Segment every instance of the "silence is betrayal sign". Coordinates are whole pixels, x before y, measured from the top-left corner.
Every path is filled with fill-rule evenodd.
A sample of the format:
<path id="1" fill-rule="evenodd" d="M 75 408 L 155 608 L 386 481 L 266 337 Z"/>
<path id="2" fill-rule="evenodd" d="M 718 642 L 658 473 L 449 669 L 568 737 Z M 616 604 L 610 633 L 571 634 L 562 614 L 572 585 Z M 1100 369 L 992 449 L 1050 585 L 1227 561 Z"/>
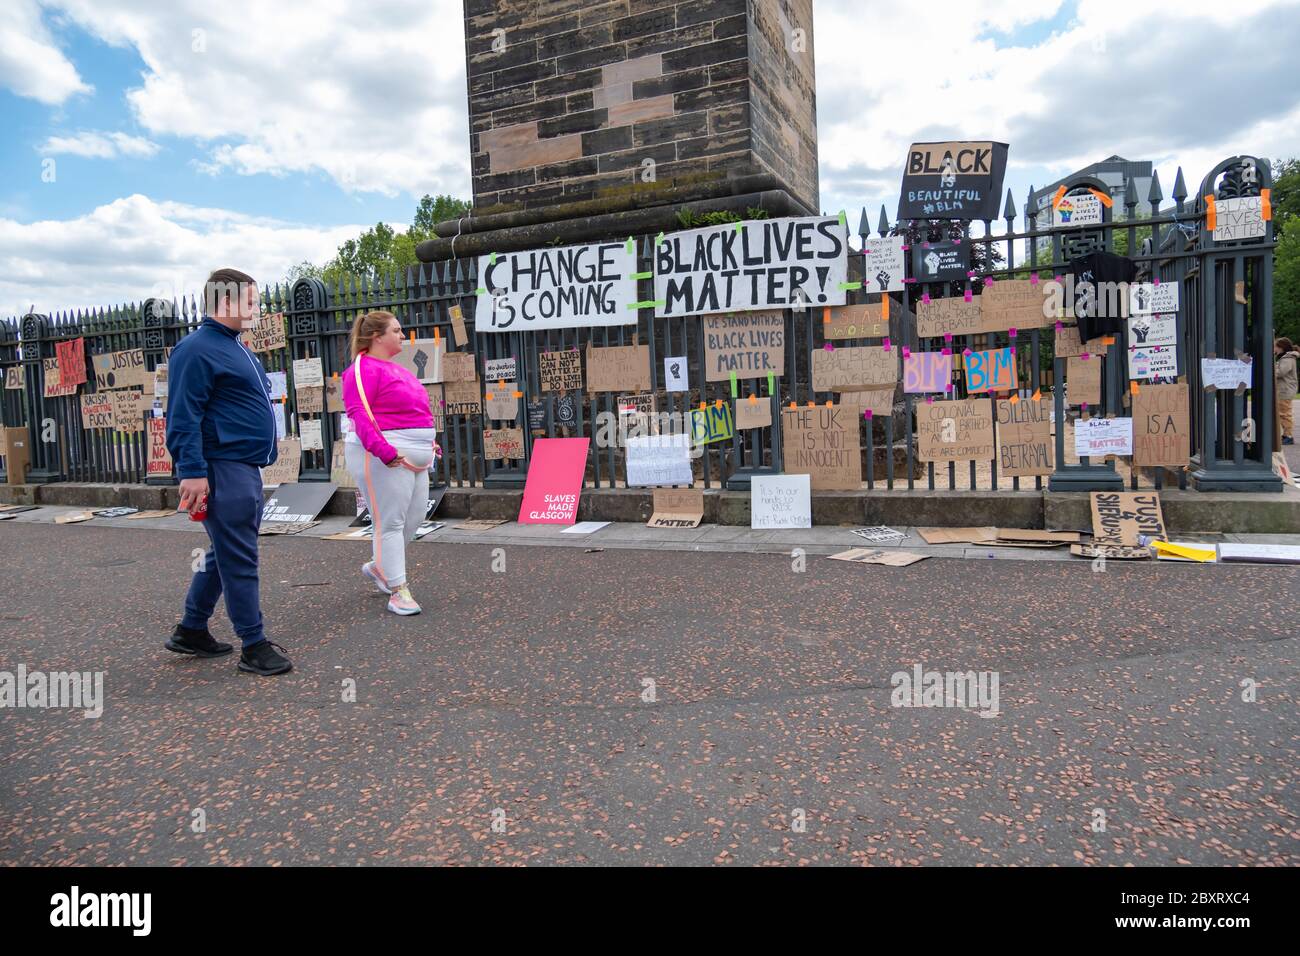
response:
<path id="1" fill-rule="evenodd" d="M 1000 213 L 1001 190 L 1007 162 L 1007 144 L 989 141 L 963 142 L 916 143 L 909 148 L 903 174 L 898 219 L 951 219 L 958 220 L 997 219 Z"/>
<path id="2" fill-rule="evenodd" d="M 625 325 L 637 322 L 636 257 L 624 241 L 479 256 L 478 263 L 479 287 L 476 310 L 476 331 L 482 333 Z"/>
<path id="3" fill-rule="evenodd" d="M 847 255 L 847 227 L 834 217 L 809 217 L 750 221 L 685 231 L 666 236 L 656 244 L 654 255 L 655 315 L 662 317 L 798 306 L 843 305 L 846 301 Z"/>

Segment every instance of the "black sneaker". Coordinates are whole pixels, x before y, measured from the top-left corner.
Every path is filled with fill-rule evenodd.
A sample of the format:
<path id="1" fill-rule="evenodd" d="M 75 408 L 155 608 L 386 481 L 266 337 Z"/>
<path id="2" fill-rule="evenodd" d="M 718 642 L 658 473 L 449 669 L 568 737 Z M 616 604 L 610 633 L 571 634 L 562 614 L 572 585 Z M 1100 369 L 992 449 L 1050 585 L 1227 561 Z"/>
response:
<path id="1" fill-rule="evenodd" d="M 266 639 L 249 647 L 243 649 L 238 665 L 239 670 L 266 676 L 271 676 L 289 672 L 293 667 L 289 659 L 275 649 L 284 650 L 281 646 Z"/>
<path id="2" fill-rule="evenodd" d="M 177 653 L 205 658 L 219 657 L 231 653 L 233 649 L 231 644 L 216 641 L 207 629 L 197 630 L 177 625 L 172 635 L 164 644 L 167 649 Z"/>
<path id="3" fill-rule="evenodd" d="M 1291 445 L 1295 444 L 1294 438 L 1290 437 L 1283 437 L 1282 442 L 1283 445 Z"/>

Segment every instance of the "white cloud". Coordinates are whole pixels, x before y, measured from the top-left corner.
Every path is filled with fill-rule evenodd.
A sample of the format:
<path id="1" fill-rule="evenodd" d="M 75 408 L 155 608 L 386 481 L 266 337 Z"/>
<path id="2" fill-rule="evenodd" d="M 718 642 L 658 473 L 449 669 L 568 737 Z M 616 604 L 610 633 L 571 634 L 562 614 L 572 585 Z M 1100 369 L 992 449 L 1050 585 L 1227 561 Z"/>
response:
<path id="1" fill-rule="evenodd" d="M 146 138 L 118 132 L 83 131 L 71 136 L 51 136 L 36 149 L 43 155 L 69 154 L 83 157 L 110 159 L 116 157 L 148 158 L 156 154 L 161 147 Z"/>
<path id="2" fill-rule="evenodd" d="M 329 259 L 344 240 L 354 237 L 366 227 L 359 225 L 318 228 L 222 210 L 154 200 L 138 193 L 98 207 L 79 218 L 23 223 L 0 217 L 0 316 L 22 315 L 34 304 L 39 313 L 134 302 L 155 294 L 169 299 L 198 291 L 211 270 L 224 266 L 239 268 L 266 284 L 282 279 L 290 267 L 304 260 L 320 263 Z"/>
<path id="3" fill-rule="evenodd" d="M 59 105 L 73 95 L 91 92 L 93 88 L 81 79 L 75 67 L 59 49 L 42 21 L 40 9 L 34 0 L 10 0 L 5 5 L 4 15 L 0 19 L 0 86 L 8 89 L 17 95 L 51 105 Z"/>
<path id="4" fill-rule="evenodd" d="M 134 47 L 144 62 L 143 85 L 126 93 L 137 122 L 154 136 L 173 135 L 212 144 L 208 161 L 196 164 L 200 172 L 281 175 L 323 172 L 348 191 L 469 196 L 469 150 L 462 7 L 459 0 L 381 0 L 366 4 L 324 0 L 307 5 L 233 0 L 215 6 L 207 0 L 185 0 L 146 6 L 124 0 L 46 0 L 105 43 Z"/>

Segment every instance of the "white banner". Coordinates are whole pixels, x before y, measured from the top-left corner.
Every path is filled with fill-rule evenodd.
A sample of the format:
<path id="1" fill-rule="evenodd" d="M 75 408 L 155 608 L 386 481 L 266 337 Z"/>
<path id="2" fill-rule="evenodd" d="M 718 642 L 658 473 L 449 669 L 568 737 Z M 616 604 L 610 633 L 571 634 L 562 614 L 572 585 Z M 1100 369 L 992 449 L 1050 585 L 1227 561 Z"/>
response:
<path id="1" fill-rule="evenodd" d="M 627 486 L 634 487 L 681 485 L 690 487 L 693 483 L 690 459 L 690 436 L 683 434 L 627 438 L 626 446 Z"/>
<path id="2" fill-rule="evenodd" d="M 812 308 L 846 303 L 847 253 L 847 228 L 832 216 L 751 221 L 672 233 L 656 243 L 654 255 L 655 315 L 661 317 L 766 309 L 804 305 Z"/>
<path id="3" fill-rule="evenodd" d="M 905 268 L 904 247 L 906 241 L 905 237 L 900 235 L 865 240 L 864 255 L 863 292 L 870 293 L 904 291 Z"/>
<path id="4" fill-rule="evenodd" d="M 479 286 L 475 330 L 480 333 L 532 331 L 541 329 L 616 326 L 636 323 L 638 316 L 637 303 L 636 256 L 623 241 L 479 256 L 478 263 Z"/>
<path id="5" fill-rule="evenodd" d="M 1108 455 L 1133 455 L 1133 443 L 1132 418 L 1094 418 L 1087 420 L 1080 420 L 1075 423 L 1075 454 L 1081 457 L 1087 456 L 1102 457 Z"/>

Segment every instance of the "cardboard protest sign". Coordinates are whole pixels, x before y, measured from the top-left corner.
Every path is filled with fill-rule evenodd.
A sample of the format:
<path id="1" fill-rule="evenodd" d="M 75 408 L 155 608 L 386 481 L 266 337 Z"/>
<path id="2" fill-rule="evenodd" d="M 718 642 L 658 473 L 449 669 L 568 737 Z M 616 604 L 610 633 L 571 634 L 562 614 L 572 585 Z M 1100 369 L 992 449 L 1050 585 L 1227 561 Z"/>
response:
<path id="1" fill-rule="evenodd" d="M 493 383 L 500 381 L 513 382 L 518 379 L 517 360 L 513 357 L 493 359 L 484 359 L 484 382 Z"/>
<path id="2" fill-rule="evenodd" d="M 166 422 L 164 417 L 153 417 L 148 420 L 149 442 L 149 453 L 146 472 L 147 477 L 170 477 L 173 470 L 173 462 L 166 445 Z"/>
<path id="3" fill-rule="evenodd" d="M 894 409 L 895 385 L 837 393 L 836 403 L 847 410 L 858 420 L 868 416 L 863 413 L 870 411 L 872 417 L 892 415 Z"/>
<path id="4" fill-rule="evenodd" d="M 1014 348 L 1007 347 L 998 349 L 985 351 L 973 351 L 963 355 L 963 362 L 967 391 L 973 393 L 1000 391 L 1011 391 L 1017 388 L 1017 367 Z"/>
<path id="5" fill-rule="evenodd" d="M 266 373 L 270 386 L 270 391 L 268 396 L 271 401 L 283 400 L 287 398 L 287 372 L 282 371 L 269 371 Z"/>
<path id="6" fill-rule="evenodd" d="M 1117 545 L 1131 547 L 1139 546 L 1139 536 L 1145 535 L 1153 539 L 1165 540 L 1167 536 L 1163 520 L 1158 493 L 1106 492 L 1092 492 L 1091 496 L 1092 524 L 1095 545 Z"/>
<path id="7" fill-rule="evenodd" d="M 1000 214 L 1001 190 L 1007 162 L 1007 144 L 989 141 L 915 143 L 910 146 L 904 168 L 897 219 L 950 219 L 959 220 L 996 219 Z"/>
<path id="8" fill-rule="evenodd" d="M 301 463 L 301 442 L 295 438 L 286 438 L 277 441 L 277 457 L 275 462 L 261 470 L 263 487 L 270 487 L 284 483 L 297 482 Z"/>
<path id="9" fill-rule="evenodd" d="M 1148 559 L 1152 556 L 1149 548 L 1133 546 L 1085 544 L 1081 543 L 1070 545 L 1070 553 L 1075 556 L 1095 559 L 1100 557 L 1110 560 L 1135 560 Z"/>
<path id="10" fill-rule="evenodd" d="M 1188 385 L 1180 384 L 1142 385 L 1137 393 L 1132 396 L 1134 431 L 1133 463 L 1137 466 L 1178 466 L 1188 464 L 1190 459 L 1190 415 Z"/>
<path id="11" fill-rule="evenodd" d="M 923 299 L 917 305 L 917 324 L 919 338 L 976 334 L 983 331 L 982 307 L 981 298 L 973 298 L 968 302 L 962 295 L 956 297 Z"/>
<path id="12" fill-rule="evenodd" d="M 1212 230 L 1213 241 L 1220 242 L 1265 237 L 1267 230 L 1267 222 L 1263 217 L 1263 200 L 1261 195 L 1215 200 L 1213 208 L 1214 224 Z"/>
<path id="13" fill-rule="evenodd" d="M 925 462 L 940 462 L 994 459 L 994 432 L 990 400 L 970 399 L 957 401 L 940 401 L 916 404 L 918 458 Z"/>
<path id="14" fill-rule="evenodd" d="M 239 336 L 241 340 L 250 351 L 257 353 L 264 353 L 287 347 L 287 338 L 283 313 L 266 314 L 262 313 L 252 327 L 241 332 Z"/>
<path id="15" fill-rule="evenodd" d="M 1180 304 L 1180 283 L 1176 282 L 1150 283 L 1132 283 L 1129 289 L 1130 299 L 1129 313 L 1131 317 L 1155 314 L 1173 314 L 1178 312 Z"/>
<path id="16" fill-rule="evenodd" d="M 322 361 L 318 356 L 313 358 L 295 359 L 292 364 L 293 380 L 295 389 L 303 388 L 309 386 L 324 386 L 324 378 Z"/>
<path id="17" fill-rule="evenodd" d="M 66 341 L 60 341 L 55 344 L 56 354 L 60 371 L 60 386 L 77 386 L 86 383 L 87 379 L 85 339 L 81 337 Z"/>
<path id="18" fill-rule="evenodd" d="M 991 542 L 997 539 L 998 529 L 994 527 L 957 527 L 935 528 L 917 528 L 918 533 L 930 545 L 945 544 L 981 544 Z"/>
<path id="19" fill-rule="evenodd" d="M 337 489 L 333 483 L 315 482 L 301 483 L 291 482 L 278 485 L 275 491 L 265 502 L 262 513 L 263 533 L 267 533 L 266 525 L 297 525 L 314 521 Z"/>
<path id="20" fill-rule="evenodd" d="M 858 420 L 849 410 L 839 407 L 817 406 L 782 410 L 782 441 L 783 469 L 786 474 L 808 474 L 813 490 L 858 490 L 862 483 Z"/>
<path id="21" fill-rule="evenodd" d="M 906 272 L 904 249 L 906 242 L 906 236 L 898 235 L 866 239 L 863 247 L 864 265 L 862 290 L 865 294 L 903 291 Z"/>
<path id="22" fill-rule="evenodd" d="M 852 391 L 895 384 L 898 380 L 898 351 L 893 348 L 886 350 L 881 345 L 812 350 L 812 375 L 814 391 Z"/>
<path id="23" fill-rule="evenodd" d="M 76 394 L 77 388 L 76 384 L 64 386 L 61 382 L 61 375 L 57 358 L 43 358 L 42 362 L 43 376 L 43 398 L 49 398 L 62 397 Z"/>
<path id="24" fill-rule="evenodd" d="M 809 474 L 795 475 L 755 475 L 751 480 L 751 529 L 789 529 L 808 528 L 812 527 L 810 493 L 811 487 Z"/>
<path id="25" fill-rule="evenodd" d="M 959 240 L 945 241 L 924 242 L 913 245 L 911 251 L 913 259 L 913 273 L 918 282 L 965 281 L 968 277 L 970 244 Z"/>
<path id="26" fill-rule="evenodd" d="M 1059 201 L 1053 201 L 1052 227 L 1073 228 L 1103 223 L 1104 206 L 1099 196 L 1090 191 L 1061 197 Z"/>
<path id="27" fill-rule="evenodd" d="M 1048 324 L 1048 297 L 1049 283 L 1029 280 L 1000 280 L 985 286 L 980 296 L 982 332 L 1040 329 Z"/>
<path id="28" fill-rule="evenodd" d="M 296 390 L 296 412 L 301 413 L 319 413 L 323 411 L 324 403 L 324 386 L 310 386 Z"/>
<path id="29" fill-rule="evenodd" d="M 704 514 L 704 501 L 703 490 L 691 488 L 673 489 L 658 488 L 654 491 L 652 516 L 647 523 L 647 527 L 664 528 L 696 528 L 702 521 Z"/>
<path id="30" fill-rule="evenodd" d="M 149 406 L 143 391 L 136 389 L 125 389 L 110 392 L 113 409 L 114 426 L 116 431 L 122 433 L 138 433 L 144 430 L 144 415 Z"/>
<path id="31" fill-rule="evenodd" d="M 578 416 L 578 404 L 577 397 L 572 392 L 556 396 L 555 403 L 555 421 L 558 426 L 565 427 L 576 427 Z"/>
<path id="32" fill-rule="evenodd" d="M 7 367 L 4 371 L 4 387 L 7 389 L 22 389 L 25 385 L 25 370 L 24 366 L 19 364 Z"/>
<path id="33" fill-rule="evenodd" d="M 1075 453 L 1080 457 L 1104 457 L 1108 455 L 1131 455 L 1133 451 L 1133 418 L 1091 418 L 1078 420 L 1074 426 Z"/>
<path id="34" fill-rule="evenodd" d="M 1203 388 L 1229 391 L 1251 388 L 1252 362 L 1248 356 L 1245 360 L 1237 359 L 1201 358 L 1201 364 Z"/>
<path id="35" fill-rule="evenodd" d="M 168 393 L 168 376 L 166 363 L 160 363 L 155 368 L 153 374 L 153 383 L 152 390 L 155 398 L 162 400 L 166 400 Z"/>
<path id="36" fill-rule="evenodd" d="M 1000 473 L 1009 477 L 1022 477 L 1052 474 L 1054 467 L 1054 445 L 1051 433 L 1051 402 L 1044 400 L 1023 400 L 1013 403 L 1008 400 L 995 401 L 998 448 L 997 460 Z"/>
<path id="37" fill-rule="evenodd" d="M 464 347 L 468 341 L 468 335 L 463 315 L 463 311 L 460 305 L 451 305 L 448 309 L 448 314 L 452 327 L 454 344 L 458 347 Z"/>
<path id="38" fill-rule="evenodd" d="M 133 349 L 92 355 L 92 363 L 96 380 L 96 391 L 125 388 L 144 388 L 148 374 L 145 363 L 143 349 Z"/>
<path id="39" fill-rule="evenodd" d="M 1102 363 L 1100 357 L 1095 355 L 1081 356 L 1067 358 L 1066 381 L 1066 404 L 1073 406 L 1087 405 L 1096 407 L 1101 404 L 1102 374 Z"/>
<path id="40" fill-rule="evenodd" d="M 654 298 L 658 317 L 779 308 L 802 304 L 812 307 L 843 304 L 846 300 L 847 258 L 847 227 L 833 216 L 760 220 L 676 232 L 657 242 L 654 252 Z"/>
<path id="41" fill-rule="evenodd" d="M 490 381 L 486 384 L 484 398 L 485 402 L 484 413 L 487 418 L 497 421 L 513 421 L 517 417 L 520 398 L 520 393 L 515 382 L 511 381 L 505 382 L 503 387 L 495 381 Z"/>
<path id="42" fill-rule="evenodd" d="M 574 349 L 554 352 L 544 352 L 540 354 L 539 363 L 541 390 L 548 391 L 581 390 L 583 386 L 582 353 Z"/>
<path id="43" fill-rule="evenodd" d="M 689 420 L 692 444 L 703 445 L 724 441 L 734 437 L 734 424 L 730 403 L 718 401 L 701 408 L 693 408 L 689 410 Z"/>
<path id="44" fill-rule="evenodd" d="M 1058 358 L 1076 357 L 1084 354 L 1085 349 L 1080 337 L 1080 333 L 1078 327 L 1074 325 L 1067 326 L 1062 324 L 1056 327 L 1054 342 L 1054 356 Z"/>
<path id="45" fill-rule="evenodd" d="M 115 428 L 114 413 L 114 405 L 112 399 L 112 393 L 81 394 L 80 403 L 82 425 L 84 430 L 109 429 Z"/>
<path id="46" fill-rule="evenodd" d="M 478 379 L 476 366 L 475 353 L 461 352 L 446 352 L 442 357 L 442 381 L 446 383 L 461 382 L 476 382 Z"/>
<path id="47" fill-rule="evenodd" d="M 339 441 L 334 443 L 331 461 L 330 480 L 340 488 L 357 488 L 356 482 L 347 466 L 346 455 L 346 448 L 343 442 Z"/>
<path id="48" fill-rule="evenodd" d="M 689 368 L 686 356 L 666 357 L 664 363 L 666 388 L 667 392 L 684 392 L 689 390 Z"/>
<path id="49" fill-rule="evenodd" d="M 326 413 L 342 412 L 346 410 L 342 395 L 341 378 L 337 373 L 328 379 L 324 388 L 324 404 Z"/>
<path id="50" fill-rule="evenodd" d="M 523 430 L 519 428 L 506 428 L 504 429 L 488 429 L 483 432 L 484 446 L 484 455 L 486 460 L 521 460 L 524 456 L 524 439 Z"/>
<path id="51" fill-rule="evenodd" d="M 302 445 L 302 450 L 323 450 L 324 446 L 323 441 L 322 424 L 319 419 L 300 418 L 298 419 L 299 435 Z"/>
<path id="52" fill-rule="evenodd" d="M 904 356 L 904 392 L 912 394 L 939 393 L 946 392 L 950 386 L 953 370 L 953 357 L 950 350 L 947 354 L 940 352 L 912 352 Z"/>
<path id="53" fill-rule="evenodd" d="M 595 347 L 588 342 L 587 349 L 587 388 L 590 393 L 638 391 L 650 390 L 649 347 L 644 345 L 609 347 Z"/>
<path id="54" fill-rule="evenodd" d="M 476 381 L 457 381 L 443 383 L 445 405 L 444 409 L 445 415 L 478 415 L 482 413 L 482 402 L 480 384 Z"/>
<path id="55" fill-rule="evenodd" d="M 391 359 L 395 364 L 410 371 L 421 384 L 435 384 L 443 381 L 444 373 L 443 363 L 446 355 L 446 339 L 425 338 L 407 342 L 402 349 Z"/>
<path id="56" fill-rule="evenodd" d="M 690 458 L 690 436 L 682 434 L 630 437 L 626 442 L 626 463 L 628 487 L 647 486 L 680 485 L 690 486 L 693 480 Z"/>
<path id="57" fill-rule="evenodd" d="M 484 255 L 478 256 L 479 287 L 475 311 L 476 332 L 481 333 L 625 325 L 638 321 L 637 268 L 635 248 L 622 241 L 609 242 Z"/>
<path id="58" fill-rule="evenodd" d="M 519 523 L 557 524 L 572 525 L 576 519 L 590 439 L 585 438 L 541 438 L 534 442 L 522 503 L 518 518 Z"/>
<path id="59" fill-rule="evenodd" d="M 772 400 L 768 397 L 757 398 L 752 396 L 748 398 L 737 398 L 734 403 L 735 428 L 741 431 L 756 428 L 770 427 L 772 423 Z"/>
<path id="60" fill-rule="evenodd" d="M 705 348 L 705 378 L 707 382 L 728 381 L 733 374 L 738 379 L 766 378 L 769 373 L 779 377 L 784 375 L 785 320 L 779 310 L 737 315 L 703 315 L 702 322 Z"/>
<path id="61" fill-rule="evenodd" d="M 863 548 L 856 548 L 828 556 L 833 560 L 837 560 L 862 564 L 870 564 L 897 567 L 906 567 L 928 558 L 930 556 L 910 552 L 898 551 L 885 551 Z"/>
<path id="62" fill-rule="evenodd" d="M 821 326 L 824 340 L 838 340 L 858 338 L 882 338 L 890 335 L 888 321 L 884 318 L 882 302 L 823 308 Z"/>

